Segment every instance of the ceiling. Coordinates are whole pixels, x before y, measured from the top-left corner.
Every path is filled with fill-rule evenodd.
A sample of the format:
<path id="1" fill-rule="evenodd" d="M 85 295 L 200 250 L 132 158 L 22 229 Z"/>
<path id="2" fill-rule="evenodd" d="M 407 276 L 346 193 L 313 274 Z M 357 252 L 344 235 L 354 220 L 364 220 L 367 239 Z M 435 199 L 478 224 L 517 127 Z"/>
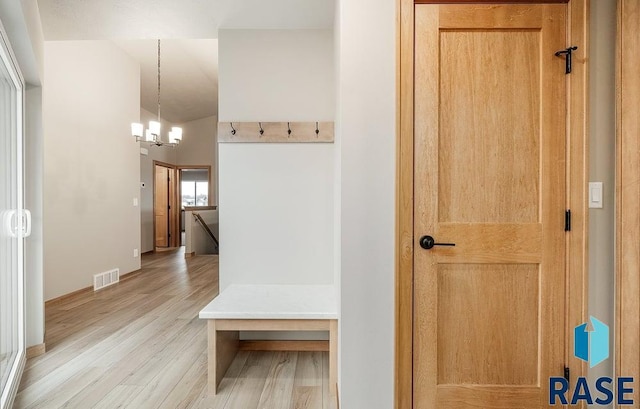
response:
<path id="1" fill-rule="evenodd" d="M 217 39 L 219 29 L 327 29 L 333 27 L 335 0 L 38 0 L 45 40 L 85 40 L 170 38 L 181 39 Z"/>
<path id="2" fill-rule="evenodd" d="M 157 113 L 157 39 L 162 38 L 161 93 L 162 118 L 171 122 L 180 123 L 217 114 L 218 29 L 329 29 L 333 27 L 335 0 L 55 0 L 38 0 L 40 14 L 45 41 L 63 40 L 111 40 L 141 64 L 141 106 L 150 112 Z"/>
<path id="3" fill-rule="evenodd" d="M 174 123 L 181 123 L 217 114 L 218 72 L 218 57 L 217 40 L 161 40 L 161 114 L 162 118 Z M 157 40 L 113 40 L 113 42 L 141 64 L 141 106 L 148 111 L 157 113 Z"/>

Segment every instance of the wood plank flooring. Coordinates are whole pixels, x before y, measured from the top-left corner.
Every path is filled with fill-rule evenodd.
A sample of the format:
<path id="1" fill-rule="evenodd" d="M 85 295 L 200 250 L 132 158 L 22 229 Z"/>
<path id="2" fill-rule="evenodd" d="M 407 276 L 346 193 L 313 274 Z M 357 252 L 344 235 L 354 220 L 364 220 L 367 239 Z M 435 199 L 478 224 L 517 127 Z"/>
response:
<path id="1" fill-rule="evenodd" d="M 218 292 L 218 256 L 199 256 L 185 259 L 181 250 L 144 255 L 141 270 L 112 287 L 96 292 L 88 291 L 74 295 L 46 307 L 46 353 L 27 362 L 14 408 L 109 408 L 304 409 L 330 409 L 328 381 L 328 352 L 276 352 L 240 351 L 222 382 L 217 396 L 207 394 L 206 322 L 197 318 L 198 313 Z"/>

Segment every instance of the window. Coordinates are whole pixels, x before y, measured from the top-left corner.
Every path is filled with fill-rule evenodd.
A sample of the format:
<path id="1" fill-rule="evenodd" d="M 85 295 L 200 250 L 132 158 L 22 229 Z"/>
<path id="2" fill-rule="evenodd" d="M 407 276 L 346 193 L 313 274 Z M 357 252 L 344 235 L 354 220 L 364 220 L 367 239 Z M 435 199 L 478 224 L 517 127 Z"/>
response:
<path id="1" fill-rule="evenodd" d="M 191 206 L 209 206 L 209 169 L 181 169 L 180 173 L 181 181 L 181 199 L 182 207 Z"/>

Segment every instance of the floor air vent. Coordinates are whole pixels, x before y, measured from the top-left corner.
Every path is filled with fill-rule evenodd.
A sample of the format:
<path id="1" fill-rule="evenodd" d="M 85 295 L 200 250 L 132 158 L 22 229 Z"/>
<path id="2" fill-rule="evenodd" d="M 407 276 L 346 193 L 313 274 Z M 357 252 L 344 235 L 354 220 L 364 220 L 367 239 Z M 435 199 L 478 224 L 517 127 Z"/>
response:
<path id="1" fill-rule="evenodd" d="M 94 291 L 98 290 L 119 282 L 119 269 L 114 269 L 109 271 L 108 271 L 94 275 Z"/>

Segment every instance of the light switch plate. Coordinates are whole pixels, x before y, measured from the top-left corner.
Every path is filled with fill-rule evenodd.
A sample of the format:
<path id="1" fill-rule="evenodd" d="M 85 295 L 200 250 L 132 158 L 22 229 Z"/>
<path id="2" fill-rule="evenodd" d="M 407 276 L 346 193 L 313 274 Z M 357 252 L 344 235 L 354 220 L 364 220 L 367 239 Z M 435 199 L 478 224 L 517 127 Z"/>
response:
<path id="1" fill-rule="evenodd" d="M 603 182 L 589 182 L 589 208 L 603 208 Z"/>
<path id="2" fill-rule="evenodd" d="M 133 205 L 134 207 L 138 206 L 138 198 L 133 198 Z"/>

